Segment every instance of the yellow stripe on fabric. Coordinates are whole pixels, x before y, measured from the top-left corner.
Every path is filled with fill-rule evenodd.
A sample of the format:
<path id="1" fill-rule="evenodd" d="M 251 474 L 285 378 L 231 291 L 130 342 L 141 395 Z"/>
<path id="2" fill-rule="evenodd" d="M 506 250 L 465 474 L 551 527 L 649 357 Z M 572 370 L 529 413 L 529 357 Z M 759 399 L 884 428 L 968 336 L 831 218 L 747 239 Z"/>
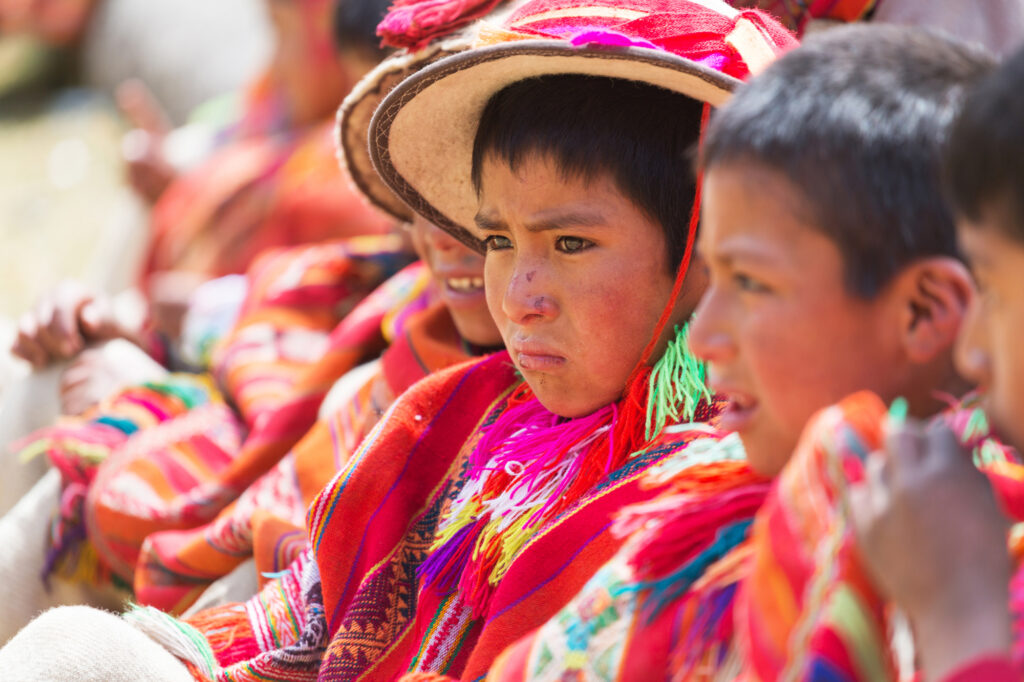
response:
<path id="1" fill-rule="evenodd" d="M 852 662 L 857 668 L 857 679 L 882 681 L 889 679 L 886 663 L 886 654 L 883 648 L 881 634 L 874 625 L 873 619 L 868 616 L 866 608 L 858 593 L 848 585 L 841 583 L 833 593 L 828 607 L 830 623 L 841 624 L 841 629 L 834 624 L 835 632 L 851 655 Z"/>
<path id="2" fill-rule="evenodd" d="M 283 581 L 278 581 L 278 590 L 280 593 L 282 601 L 286 608 L 286 612 L 290 622 L 293 636 L 296 642 L 301 636 L 301 630 L 298 618 L 295 612 L 290 599 L 284 589 Z"/>

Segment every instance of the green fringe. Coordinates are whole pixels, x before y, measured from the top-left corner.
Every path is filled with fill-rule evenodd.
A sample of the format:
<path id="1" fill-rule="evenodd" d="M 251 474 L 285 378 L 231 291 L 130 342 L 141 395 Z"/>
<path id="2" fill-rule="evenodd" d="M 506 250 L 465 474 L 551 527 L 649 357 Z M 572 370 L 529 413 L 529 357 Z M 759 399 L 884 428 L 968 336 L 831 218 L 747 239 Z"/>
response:
<path id="1" fill-rule="evenodd" d="M 655 365 L 650 375 L 646 421 L 646 437 L 649 441 L 662 431 L 668 421 L 679 422 L 692 421 L 697 407 L 702 400 L 711 400 L 711 393 L 706 384 L 706 366 L 690 352 L 687 341 L 688 328 L 688 324 L 675 328 L 675 338 L 670 341 L 665 352 Z"/>
<path id="2" fill-rule="evenodd" d="M 192 626 L 152 607 L 131 604 L 123 618 L 164 647 L 175 656 L 193 664 L 210 679 L 215 679 L 220 668 L 213 651 L 203 634 Z"/>

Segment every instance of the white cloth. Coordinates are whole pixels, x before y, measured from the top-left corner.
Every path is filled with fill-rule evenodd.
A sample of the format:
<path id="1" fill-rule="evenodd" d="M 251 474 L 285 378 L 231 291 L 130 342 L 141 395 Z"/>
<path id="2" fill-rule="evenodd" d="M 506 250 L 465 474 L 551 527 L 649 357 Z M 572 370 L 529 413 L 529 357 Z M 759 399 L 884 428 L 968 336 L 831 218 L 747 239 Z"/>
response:
<path id="1" fill-rule="evenodd" d="M 211 584 L 200 596 L 194 604 L 185 611 L 183 617 L 187 618 L 201 611 L 222 606 L 231 603 L 244 602 L 256 595 L 259 590 L 259 582 L 254 559 L 249 559 L 229 573 Z"/>
<path id="2" fill-rule="evenodd" d="M 57 507 L 60 485 L 59 472 L 51 469 L 0 521 L 0 582 L 2 598 L 0 605 L 0 643 L 6 642 L 41 611 L 58 605 L 85 604 L 118 609 L 126 596 L 112 587 L 103 589 L 51 579 L 51 589 L 47 590 L 40 578 L 46 555 L 49 520 Z M 7 671 L 0 664 L 0 679 L 23 679 L 7 676 Z"/>
<path id="3" fill-rule="evenodd" d="M 141 78 L 153 92 L 177 125 L 183 124 L 193 109 L 214 97 L 244 87 L 270 59 L 274 38 L 264 2 L 249 0 L 106 0 L 100 2 L 85 37 L 82 52 L 83 77 L 88 85 L 112 92 L 125 78 Z"/>
<path id="4" fill-rule="evenodd" d="M 12 361 L 0 399 L 0 490 L 0 517 L 16 504 L 42 476 L 46 470 L 46 461 L 44 457 L 38 457 L 29 462 L 22 462 L 10 447 L 13 442 L 34 430 L 53 423 L 59 412 L 58 388 L 60 375 L 65 365 L 61 364 L 44 370 L 30 373 L 25 365 Z"/>
<path id="5" fill-rule="evenodd" d="M 5 680 L 24 682 L 135 682 L 142 680 L 157 682 L 194 682 L 184 664 L 161 646 L 116 615 L 97 609 L 79 606 L 57 608 L 46 612 L 34 620 L 0 650 L 0 677 Z"/>

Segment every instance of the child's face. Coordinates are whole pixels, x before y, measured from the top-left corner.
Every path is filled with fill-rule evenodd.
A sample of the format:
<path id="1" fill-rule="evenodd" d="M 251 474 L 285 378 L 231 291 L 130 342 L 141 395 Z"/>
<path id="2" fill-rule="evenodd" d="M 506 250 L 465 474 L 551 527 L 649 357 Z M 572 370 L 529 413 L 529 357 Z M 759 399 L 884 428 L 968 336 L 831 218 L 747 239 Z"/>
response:
<path id="1" fill-rule="evenodd" d="M 959 339 L 957 357 L 957 368 L 968 378 L 976 382 L 985 395 L 986 411 L 999 434 L 1018 449 L 1024 449 L 1024 309 L 1024 246 L 1005 236 L 998 225 L 1000 221 L 1011 219 L 1005 210 L 991 210 L 978 225 L 961 220 L 959 234 L 963 248 L 975 275 L 978 292 L 970 308 Z"/>
<path id="2" fill-rule="evenodd" d="M 477 234 L 487 242 L 485 277 L 488 304 L 512 358 L 545 408 L 565 417 L 584 416 L 620 398 L 668 300 L 675 279 L 667 264 L 665 237 L 660 227 L 622 194 L 610 176 L 601 174 L 589 182 L 564 178 L 553 163 L 541 156 L 530 156 L 513 172 L 505 162 L 490 157 L 484 160 Z M 700 294 L 701 286 L 688 281 L 674 317 L 684 319 Z"/>
<path id="3" fill-rule="evenodd" d="M 489 312 L 484 292 L 484 258 L 418 215 L 410 227 L 410 232 L 414 247 L 420 257 L 429 267 L 435 287 L 449 311 L 461 337 L 472 344 L 483 347 L 493 347 L 501 344 L 501 337 Z"/>
<path id="4" fill-rule="evenodd" d="M 692 351 L 708 362 L 709 384 L 731 400 L 721 422 L 722 429 L 739 432 L 752 467 L 764 475 L 776 475 L 790 456 L 809 417 L 818 410 L 858 390 L 871 389 L 886 397 L 902 378 L 896 328 L 882 296 L 871 302 L 850 295 L 844 286 L 842 257 L 836 244 L 814 227 L 797 190 L 782 174 L 752 163 L 715 165 L 706 173 L 699 250 L 710 271 L 710 283 L 689 331 Z"/>

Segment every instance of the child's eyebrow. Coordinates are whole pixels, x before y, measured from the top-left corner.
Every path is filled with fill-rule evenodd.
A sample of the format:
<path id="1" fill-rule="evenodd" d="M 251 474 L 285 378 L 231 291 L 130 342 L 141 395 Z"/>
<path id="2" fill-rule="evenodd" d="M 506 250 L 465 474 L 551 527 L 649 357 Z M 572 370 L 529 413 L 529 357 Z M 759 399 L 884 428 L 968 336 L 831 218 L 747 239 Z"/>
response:
<path id="1" fill-rule="evenodd" d="M 603 214 L 597 211 L 572 209 L 564 212 L 556 211 L 548 213 L 546 212 L 536 216 L 526 225 L 526 229 L 532 232 L 536 232 L 577 227 L 589 227 L 604 226 L 608 223 Z"/>
<path id="2" fill-rule="evenodd" d="M 757 246 L 740 243 L 721 245 L 710 251 L 704 250 L 702 255 L 707 259 L 730 265 L 737 261 L 762 265 L 777 265 L 779 261 L 778 255 Z"/>
<path id="3" fill-rule="evenodd" d="M 498 218 L 494 218 L 483 213 L 477 213 L 474 217 L 474 221 L 479 230 L 493 232 L 509 232 L 507 224 Z"/>
<path id="4" fill-rule="evenodd" d="M 577 227 L 588 227 L 603 226 L 609 223 L 602 213 L 590 210 L 574 210 L 562 212 L 558 211 L 541 213 L 528 222 L 524 227 L 531 232 L 539 232 Z M 480 230 L 486 231 L 509 232 L 508 225 L 502 220 L 483 213 L 477 213 L 474 218 L 476 225 Z"/>

